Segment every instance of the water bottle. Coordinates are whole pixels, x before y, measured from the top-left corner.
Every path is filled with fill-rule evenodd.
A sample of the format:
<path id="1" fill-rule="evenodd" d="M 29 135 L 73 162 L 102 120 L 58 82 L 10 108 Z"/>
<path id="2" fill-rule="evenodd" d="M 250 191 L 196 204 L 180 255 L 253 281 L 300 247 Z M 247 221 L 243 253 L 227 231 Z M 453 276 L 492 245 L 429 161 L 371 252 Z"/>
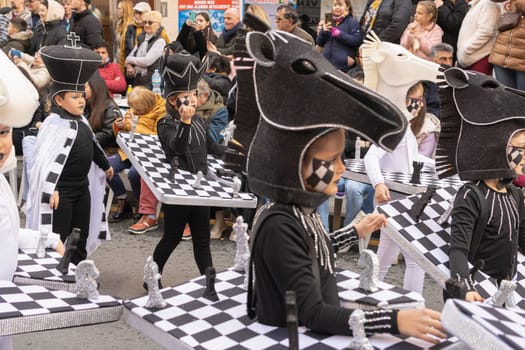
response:
<path id="1" fill-rule="evenodd" d="M 152 76 L 152 89 L 153 93 L 157 94 L 161 94 L 161 76 L 157 68 L 155 70 Z"/>

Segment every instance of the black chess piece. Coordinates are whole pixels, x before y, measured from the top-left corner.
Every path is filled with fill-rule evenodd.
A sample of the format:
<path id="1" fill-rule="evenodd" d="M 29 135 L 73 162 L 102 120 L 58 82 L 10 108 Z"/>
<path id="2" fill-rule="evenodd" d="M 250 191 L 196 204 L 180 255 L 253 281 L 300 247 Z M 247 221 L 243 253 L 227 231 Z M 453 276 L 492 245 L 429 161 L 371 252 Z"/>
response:
<path id="1" fill-rule="evenodd" d="M 215 289 L 215 284 L 216 272 L 214 267 L 212 266 L 208 266 L 210 267 L 207 267 L 205 272 L 206 284 L 205 290 L 203 294 L 203 297 L 209 300 L 214 301 L 218 301 L 219 299 Z"/>
<path id="2" fill-rule="evenodd" d="M 69 265 L 73 256 L 76 251 L 78 246 L 78 242 L 80 238 L 80 228 L 74 228 L 72 233 L 68 236 L 65 247 L 65 251 L 64 255 L 59 263 L 56 268 L 60 272 L 64 275 L 67 275 L 69 269 Z"/>
<path id="3" fill-rule="evenodd" d="M 296 300 L 296 296 L 294 291 L 286 290 L 286 314 L 287 326 L 289 342 L 289 349 L 294 350 L 299 350 L 298 325 L 297 313 Z"/>
<path id="4" fill-rule="evenodd" d="M 174 182 L 175 180 L 175 174 L 178 168 L 179 164 L 178 158 L 179 157 L 175 156 L 171 159 L 170 164 L 171 165 L 170 170 L 168 176 L 169 181 Z"/>
<path id="5" fill-rule="evenodd" d="M 435 192 L 436 192 L 437 188 L 436 186 L 428 186 L 426 191 L 421 195 L 421 198 L 414 203 L 408 212 L 408 213 L 412 219 L 416 222 L 418 222 L 425 208 L 430 201 Z"/>
<path id="6" fill-rule="evenodd" d="M 421 173 L 424 163 L 422 162 L 413 161 L 413 172 L 412 177 L 410 181 L 410 183 L 415 184 L 419 184 L 421 183 L 420 178 Z"/>

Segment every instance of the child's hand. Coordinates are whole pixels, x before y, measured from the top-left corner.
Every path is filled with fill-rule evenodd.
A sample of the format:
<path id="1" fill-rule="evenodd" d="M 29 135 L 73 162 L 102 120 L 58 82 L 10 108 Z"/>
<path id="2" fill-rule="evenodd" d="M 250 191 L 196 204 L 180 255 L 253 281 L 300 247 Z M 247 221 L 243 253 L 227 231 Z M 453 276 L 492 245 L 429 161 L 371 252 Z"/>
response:
<path id="1" fill-rule="evenodd" d="M 386 227 L 387 223 L 387 219 L 386 219 L 385 215 L 377 213 L 371 213 L 373 214 L 368 214 L 354 226 L 360 238 L 368 236 L 373 232 L 383 227 Z"/>
<path id="2" fill-rule="evenodd" d="M 433 343 L 439 343 L 441 339 L 445 339 L 446 337 L 445 331 L 441 324 L 440 317 L 440 313 L 434 310 L 428 309 L 412 309 L 408 310 L 399 310 L 397 317 L 397 323 L 400 334 L 417 337 L 418 338 Z"/>
<path id="3" fill-rule="evenodd" d="M 193 106 L 187 106 L 183 104 L 179 109 L 180 118 L 181 122 L 185 123 L 186 124 L 190 124 L 191 122 L 192 117 L 195 115 L 195 107 Z"/>
<path id="4" fill-rule="evenodd" d="M 470 302 L 475 301 L 482 302 L 485 300 L 478 292 L 474 291 L 469 291 L 471 292 L 467 292 L 465 296 L 465 300 Z"/>
<path id="5" fill-rule="evenodd" d="M 106 177 L 109 181 L 110 180 L 112 179 L 114 175 L 114 171 L 112 167 L 111 166 L 105 171 Z"/>
<path id="6" fill-rule="evenodd" d="M 375 186 L 375 200 L 378 204 L 386 202 L 390 200 L 390 195 L 388 187 L 383 183 L 381 183 Z"/>
<path id="7" fill-rule="evenodd" d="M 49 202 L 51 210 L 52 209 L 57 209 L 59 205 L 59 193 L 58 191 L 54 191 L 51 196 L 50 198 L 50 202 Z"/>

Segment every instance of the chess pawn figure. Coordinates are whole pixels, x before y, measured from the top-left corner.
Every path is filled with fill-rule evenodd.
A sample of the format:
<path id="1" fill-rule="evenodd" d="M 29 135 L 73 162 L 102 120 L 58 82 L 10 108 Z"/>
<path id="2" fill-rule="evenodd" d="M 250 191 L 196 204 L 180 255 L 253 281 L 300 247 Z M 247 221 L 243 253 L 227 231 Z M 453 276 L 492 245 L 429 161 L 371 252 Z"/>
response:
<path id="1" fill-rule="evenodd" d="M 357 309 L 352 312 L 352 313 L 349 319 L 349 325 L 352 330 L 353 337 L 348 349 L 357 350 L 373 350 L 374 348 L 370 343 L 367 337 L 364 329 L 365 315 L 363 310 Z"/>
<path id="2" fill-rule="evenodd" d="M 202 182 L 203 175 L 202 171 L 199 170 L 197 173 L 195 181 L 192 187 L 195 189 L 201 189 L 202 187 L 201 180 Z"/>
<path id="3" fill-rule="evenodd" d="M 249 259 L 250 254 L 249 256 L 248 236 L 247 232 L 248 226 L 243 220 L 243 216 L 238 216 L 235 222 L 232 227 L 235 233 L 236 247 L 235 264 L 233 268 L 234 271 L 243 272 L 248 272 L 245 269 L 247 264 L 246 259 Z"/>
<path id="4" fill-rule="evenodd" d="M 135 132 L 138 120 L 138 115 L 134 114 L 132 116 L 132 123 L 130 135 L 130 140 L 133 141 L 134 141 L 135 136 Z"/>
<path id="5" fill-rule="evenodd" d="M 77 298 L 87 299 L 91 299 L 95 300 L 99 298 L 98 285 L 96 280 L 99 276 L 99 271 L 92 260 L 83 260 L 77 265 L 76 276 L 76 280 Z"/>
<path id="6" fill-rule="evenodd" d="M 37 247 L 36 252 L 36 256 L 39 258 L 43 258 L 45 257 L 45 253 L 46 243 L 48 235 L 48 231 L 46 228 L 42 228 L 39 238 Z"/>
<path id="7" fill-rule="evenodd" d="M 378 287 L 379 281 L 378 276 L 379 266 L 379 262 L 377 256 L 373 251 L 366 249 L 361 252 L 358 262 L 358 266 L 363 270 L 360 275 L 359 283 L 359 287 L 367 291 L 371 292 L 375 292 L 379 289 Z"/>
<path id="8" fill-rule="evenodd" d="M 151 255 L 147 259 L 146 264 L 144 268 L 144 281 L 148 287 L 148 299 L 145 305 L 146 308 L 165 308 L 167 304 L 164 300 L 159 290 L 159 283 L 161 276 L 158 270 L 158 266 L 153 259 Z"/>
<path id="9" fill-rule="evenodd" d="M 234 177 L 233 180 L 233 197 L 239 197 L 239 193 L 242 185 L 242 181 L 237 177 Z"/>

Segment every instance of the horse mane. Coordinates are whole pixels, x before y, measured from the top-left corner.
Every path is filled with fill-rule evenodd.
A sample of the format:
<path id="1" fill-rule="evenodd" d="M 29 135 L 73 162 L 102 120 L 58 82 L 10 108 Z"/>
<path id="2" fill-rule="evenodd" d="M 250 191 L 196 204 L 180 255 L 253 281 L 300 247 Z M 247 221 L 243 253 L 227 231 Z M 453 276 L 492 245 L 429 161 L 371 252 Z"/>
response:
<path id="1" fill-rule="evenodd" d="M 381 42 L 380 38 L 376 35 L 374 31 L 369 32 L 366 37 L 366 38 L 361 46 L 362 65 L 364 74 L 364 85 L 374 91 L 376 91 L 379 84 L 379 80 L 378 65 L 371 60 L 370 57 L 373 51 L 377 50 L 380 46 Z"/>

